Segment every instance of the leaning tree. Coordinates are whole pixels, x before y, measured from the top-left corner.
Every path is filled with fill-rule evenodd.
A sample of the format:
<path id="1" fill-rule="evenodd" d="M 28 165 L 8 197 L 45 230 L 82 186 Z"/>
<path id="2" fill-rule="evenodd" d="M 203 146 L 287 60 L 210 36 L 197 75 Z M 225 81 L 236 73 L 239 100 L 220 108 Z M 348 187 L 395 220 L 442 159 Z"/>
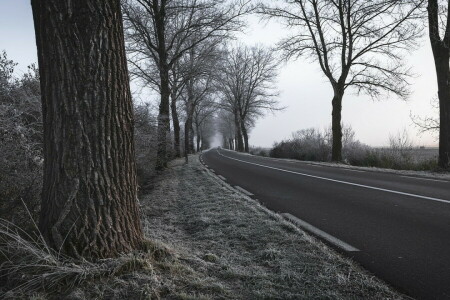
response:
<path id="1" fill-rule="evenodd" d="M 133 133 L 133 110 L 125 52 L 120 0 L 81 0 L 73 1 L 51 0 L 32 0 L 41 84 L 44 132 L 44 177 L 40 223 L 40 229 L 48 245 L 56 250 L 75 257 L 100 258 L 114 256 L 138 247 L 143 237 L 138 210 Z"/>
<path id="2" fill-rule="evenodd" d="M 421 35 L 421 29 L 420 22 L 415 22 L 420 16 L 420 7 L 424 1 L 380 0 L 279 0 L 275 1 L 261 1 L 259 12 L 267 18 L 273 18 L 281 20 L 291 31 L 291 35 L 279 43 L 279 47 L 283 50 L 286 59 L 307 56 L 318 62 L 321 70 L 330 83 L 333 90 L 332 109 L 332 131 L 333 135 L 332 150 L 332 161 L 342 161 L 342 119 L 341 115 L 343 98 L 348 88 L 353 88 L 358 94 L 363 93 L 367 94 L 373 98 L 377 98 L 386 93 L 396 95 L 405 99 L 408 95 L 408 78 L 411 74 L 408 68 L 403 64 L 403 53 L 415 47 L 415 39 Z"/>

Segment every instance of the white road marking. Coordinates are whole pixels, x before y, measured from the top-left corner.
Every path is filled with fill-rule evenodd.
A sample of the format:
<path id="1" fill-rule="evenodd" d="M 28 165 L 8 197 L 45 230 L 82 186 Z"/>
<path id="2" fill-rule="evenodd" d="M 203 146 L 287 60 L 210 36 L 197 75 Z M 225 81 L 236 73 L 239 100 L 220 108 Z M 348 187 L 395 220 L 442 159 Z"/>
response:
<path id="1" fill-rule="evenodd" d="M 339 183 L 369 189 L 381 191 L 396 194 L 417 198 L 428 200 L 445 203 L 450 204 L 450 200 L 447 200 L 438 198 L 430 197 L 408 193 L 392 190 L 376 187 L 360 184 L 344 181 L 329 178 L 318 176 L 303 173 L 287 170 L 282 169 L 259 164 L 245 161 L 238 159 L 226 156 L 217 151 L 219 155 L 229 159 L 239 161 L 244 163 L 258 166 L 271 169 L 303 176 L 322 180 Z"/>
<path id="2" fill-rule="evenodd" d="M 307 165 L 315 167 L 322 167 L 324 166 L 312 164 L 307 164 Z"/>
<path id="3" fill-rule="evenodd" d="M 342 168 L 345 170 L 355 172 L 366 173 L 366 171 L 351 169 Z"/>
<path id="4" fill-rule="evenodd" d="M 235 186 L 235 190 L 236 189 L 240 191 L 249 196 L 252 196 L 255 195 L 250 192 L 239 186 Z"/>
<path id="5" fill-rule="evenodd" d="M 348 252 L 356 252 L 360 251 L 360 250 L 329 234 L 300 219 L 288 213 L 281 213 L 283 214 L 280 214 L 293 223 L 306 230 L 307 231 L 312 233 L 322 238 L 332 244 Z"/>
<path id="6" fill-rule="evenodd" d="M 226 178 L 220 175 L 217 176 L 224 181 L 226 181 Z"/>
<path id="7" fill-rule="evenodd" d="M 450 181 L 446 180 L 442 180 L 426 178 L 421 177 L 407 176 L 400 175 L 400 177 L 412 179 L 423 180 L 431 181 L 440 182 L 450 183 Z"/>

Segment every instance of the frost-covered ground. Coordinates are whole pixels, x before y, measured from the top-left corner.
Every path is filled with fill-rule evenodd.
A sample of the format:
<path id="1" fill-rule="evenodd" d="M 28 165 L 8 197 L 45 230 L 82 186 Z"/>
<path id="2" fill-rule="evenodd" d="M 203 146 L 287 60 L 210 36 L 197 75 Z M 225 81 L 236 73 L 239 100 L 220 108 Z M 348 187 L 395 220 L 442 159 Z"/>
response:
<path id="1" fill-rule="evenodd" d="M 0 278 L 0 299 L 68 299 L 72 300 L 99 299 L 400 299 L 404 297 L 376 278 L 336 252 L 252 200 L 229 187 L 202 166 L 197 156 L 190 156 L 190 165 L 185 165 L 182 160 L 175 161 L 170 168 L 157 178 L 153 191 L 141 198 L 142 218 L 145 230 L 146 241 L 142 250 L 119 258 L 92 262 L 61 259 L 36 245 L 22 242 L 21 237 L 15 237 L 19 247 L 2 249 L 11 249 L 14 261 L 10 261 L 3 270 L 8 274 Z"/>
<path id="2" fill-rule="evenodd" d="M 211 174 L 200 164 L 197 156 L 192 155 L 190 165 L 177 165 L 168 170 L 159 180 L 154 191 L 142 201 L 146 231 L 150 239 L 159 241 L 176 250 L 190 268 L 202 276 L 194 293 L 205 298 L 218 299 L 222 298 L 237 299 L 302 299 L 321 298 L 344 299 L 362 299 L 401 298 L 399 294 L 393 291 L 386 285 L 302 231 L 243 195 L 223 185 L 222 181 Z"/>

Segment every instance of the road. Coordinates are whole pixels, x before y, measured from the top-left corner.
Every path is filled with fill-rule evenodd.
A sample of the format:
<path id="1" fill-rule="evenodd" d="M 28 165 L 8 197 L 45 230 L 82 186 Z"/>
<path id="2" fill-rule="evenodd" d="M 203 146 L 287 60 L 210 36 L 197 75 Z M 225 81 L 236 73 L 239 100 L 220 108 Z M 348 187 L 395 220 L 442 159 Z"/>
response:
<path id="1" fill-rule="evenodd" d="M 306 162 L 297 162 L 271 159 L 247 155 L 221 149 L 213 149 L 201 155 L 203 162 L 233 186 L 238 186 L 273 211 L 290 214 L 308 226 L 307 230 L 316 234 L 326 242 L 393 286 L 401 292 L 418 299 L 450 299 L 450 182 L 443 180 L 433 180 L 386 173 L 350 170 L 341 168 L 313 165 Z"/>

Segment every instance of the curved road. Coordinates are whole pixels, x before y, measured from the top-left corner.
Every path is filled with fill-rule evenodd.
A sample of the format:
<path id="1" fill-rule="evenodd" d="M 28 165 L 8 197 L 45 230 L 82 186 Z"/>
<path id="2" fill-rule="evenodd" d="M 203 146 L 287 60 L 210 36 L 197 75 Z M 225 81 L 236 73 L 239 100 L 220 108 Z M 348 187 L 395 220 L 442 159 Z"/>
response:
<path id="1" fill-rule="evenodd" d="M 450 299 L 450 181 L 402 176 L 394 174 L 350 170 L 341 168 L 313 165 L 306 162 L 296 162 L 251 156 L 221 149 L 212 149 L 202 155 L 203 162 L 229 183 L 242 189 L 253 198 L 258 200 L 271 210 L 287 214 L 300 225 L 359 263 L 373 273 L 406 294 L 419 299 Z"/>

